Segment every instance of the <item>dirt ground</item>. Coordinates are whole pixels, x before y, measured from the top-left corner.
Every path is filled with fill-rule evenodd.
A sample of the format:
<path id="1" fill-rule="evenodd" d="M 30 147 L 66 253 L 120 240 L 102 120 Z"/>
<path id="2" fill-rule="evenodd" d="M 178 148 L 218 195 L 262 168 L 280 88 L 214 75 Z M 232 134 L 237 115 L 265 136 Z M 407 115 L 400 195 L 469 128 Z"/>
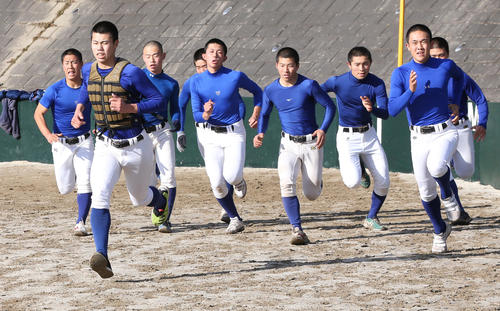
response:
<path id="1" fill-rule="evenodd" d="M 500 288 L 498 284 L 500 265 L 500 190 L 470 182 L 458 181 L 463 203 L 474 219 L 469 226 L 454 227 L 448 242 L 449 252 L 441 255 L 431 255 L 432 228 L 419 200 L 413 175 L 392 173 L 390 193 L 378 217 L 390 230 L 379 232 L 365 230 L 361 224 L 369 208 L 371 190 L 361 189 L 348 190 L 342 183 L 338 169 L 324 169 L 324 192 L 317 201 L 309 202 L 300 194 L 303 227 L 313 243 L 306 246 L 294 246 L 289 243 L 291 231 L 281 203 L 276 169 L 244 169 L 249 191 L 245 199 L 236 199 L 237 206 L 246 224 L 246 230 L 236 235 L 224 234 L 226 225 L 218 220 L 220 209 L 210 190 L 204 168 L 177 168 L 178 185 L 177 198 L 172 218 L 174 233 L 164 234 L 157 232 L 150 222 L 150 209 L 132 207 L 122 178 L 114 190 L 111 210 L 112 220 L 109 253 L 115 276 L 105 281 L 90 269 L 88 262 L 94 251 L 93 236 L 79 237 L 71 235 L 76 213 L 75 193 L 64 196 L 58 194 L 51 165 L 20 162 L 0 163 L 0 246 L 0 310 L 326 310 L 394 309 L 425 310 L 500 310 Z"/>

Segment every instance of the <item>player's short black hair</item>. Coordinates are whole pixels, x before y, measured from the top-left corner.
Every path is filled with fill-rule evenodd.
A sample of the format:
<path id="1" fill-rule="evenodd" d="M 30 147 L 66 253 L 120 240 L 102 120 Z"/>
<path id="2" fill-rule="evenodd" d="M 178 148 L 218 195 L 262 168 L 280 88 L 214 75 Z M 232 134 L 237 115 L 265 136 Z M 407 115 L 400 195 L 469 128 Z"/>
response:
<path id="1" fill-rule="evenodd" d="M 110 33 L 114 43 L 118 38 L 118 30 L 116 26 L 111 22 L 107 21 L 101 21 L 94 25 L 91 31 L 91 35 L 92 37 L 92 33 L 98 33 L 103 34 Z"/>
<path id="2" fill-rule="evenodd" d="M 151 40 L 147 42 L 144 46 L 144 48 L 148 46 L 153 46 L 157 47 L 160 51 L 162 53 L 163 53 L 163 49 L 162 45 L 159 41 L 153 40 Z"/>
<path id="3" fill-rule="evenodd" d="M 70 48 L 66 50 L 61 54 L 61 62 L 63 62 L 66 55 L 73 55 L 77 57 L 81 64 L 83 61 L 82 55 L 80 51 L 74 48 Z"/>
<path id="4" fill-rule="evenodd" d="M 199 60 L 203 60 L 203 54 L 205 53 L 205 49 L 203 48 L 199 48 L 201 49 L 196 50 L 193 56 L 193 64 L 195 64 L 195 62 Z"/>
<path id="5" fill-rule="evenodd" d="M 370 62 L 371 63 L 372 63 L 372 59 L 370 51 L 365 47 L 361 46 L 356 46 L 351 49 L 348 54 L 347 59 L 350 65 L 351 61 L 352 63 L 352 58 L 358 56 L 363 56 L 367 57 Z"/>
<path id="6" fill-rule="evenodd" d="M 294 49 L 290 47 L 283 47 L 277 52 L 276 57 L 276 63 L 280 62 L 279 61 L 279 58 L 292 58 L 296 64 L 299 64 L 299 56 L 298 52 Z"/>
<path id="7" fill-rule="evenodd" d="M 432 33 L 431 31 L 426 25 L 422 24 L 415 24 L 408 29 L 406 35 L 406 41 L 409 42 L 409 37 L 410 33 L 417 31 L 422 31 L 428 33 L 430 40 L 432 37 Z"/>
<path id="8" fill-rule="evenodd" d="M 227 47 L 225 43 L 221 40 L 217 38 L 213 38 L 209 40 L 208 40 L 205 45 L 205 50 L 206 50 L 209 44 L 217 44 L 223 47 L 224 55 L 227 55 Z"/>
<path id="9" fill-rule="evenodd" d="M 435 37 L 431 39 L 430 43 L 430 47 L 431 49 L 434 48 L 444 49 L 448 55 L 449 53 L 449 46 L 447 40 L 441 37 Z"/>

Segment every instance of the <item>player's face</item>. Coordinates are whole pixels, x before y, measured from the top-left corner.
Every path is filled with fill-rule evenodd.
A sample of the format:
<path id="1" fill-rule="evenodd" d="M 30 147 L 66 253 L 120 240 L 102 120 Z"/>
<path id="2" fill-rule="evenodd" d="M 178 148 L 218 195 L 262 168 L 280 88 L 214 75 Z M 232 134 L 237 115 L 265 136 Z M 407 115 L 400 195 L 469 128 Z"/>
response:
<path id="1" fill-rule="evenodd" d="M 210 43 L 206 48 L 205 54 L 203 54 L 203 57 L 207 64 L 207 67 L 210 72 L 215 72 L 221 68 L 224 61 L 227 59 L 222 46 L 216 43 Z"/>
<path id="2" fill-rule="evenodd" d="M 369 73 L 371 64 L 370 60 L 365 56 L 353 56 L 351 61 L 348 65 L 351 71 L 353 76 L 359 80 L 366 78 Z"/>
<path id="3" fill-rule="evenodd" d="M 430 56 L 434 58 L 447 59 L 449 55 L 448 54 L 445 49 L 439 48 L 431 48 L 430 51 Z"/>
<path id="4" fill-rule="evenodd" d="M 411 54 L 414 61 L 418 63 L 426 63 L 430 56 L 429 48 L 430 50 L 430 38 L 428 33 L 420 30 L 417 30 L 410 33 L 408 43 L 406 43 L 406 47 Z"/>
<path id="5" fill-rule="evenodd" d="M 75 81 L 80 80 L 81 78 L 81 73 L 82 63 L 78 58 L 77 56 L 73 55 L 65 55 L 62 62 L 63 69 L 65 76 L 66 80 Z"/>
<path id="6" fill-rule="evenodd" d="M 165 60 L 166 53 L 162 52 L 157 46 L 151 45 L 149 45 L 143 48 L 143 60 L 145 64 L 147 69 L 152 73 L 154 74 L 158 74 L 162 72 L 163 62 L 164 58 Z"/>
<path id="7" fill-rule="evenodd" d="M 279 57 L 277 64 L 276 62 L 276 67 L 280 76 L 280 80 L 284 82 L 292 83 L 296 81 L 297 77 L 297 72 L 299 68 L 299 66 L 295 61 L 293 58 L 285 58 Z"/>
<path id="8" fill-rule="evenodd" d="M 201 58 L 194 63 L 197 74 L 202 73 L 207 70 L 207 62 Z"/>
<path id="9" fill-rule="evenodd" d="M 118 40 L 113 41 L 112 35 L 110 33 L 106 33 L 102 34 L 93 32 L 91 40 L 91 46 L 93 54 L 98 63 L 107 66 L 113 66 L 115 62 L 115 52 L 118 45 Z"/>

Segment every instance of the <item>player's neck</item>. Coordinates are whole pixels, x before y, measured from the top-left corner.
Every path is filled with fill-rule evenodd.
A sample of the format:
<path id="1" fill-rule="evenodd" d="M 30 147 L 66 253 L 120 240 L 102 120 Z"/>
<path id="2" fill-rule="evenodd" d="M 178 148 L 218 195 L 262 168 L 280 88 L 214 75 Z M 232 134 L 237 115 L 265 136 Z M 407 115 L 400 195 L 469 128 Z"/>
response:
<path id="1" fill-rule="evenodd" d="M 295 85 L 298 79 L 298 74 L 297 74 L 292 77 L 289 77 L 291 78 L 284 80 L 286 79 L 280 78 L 279 81 L 280 85 L 286 87 L 290 87 Z"/>
<path id="2" fill-rule="evenodd" d="M 81 77 L 77 77 L 79 78 L 71 79 L 66 79 L 66 83 L 70 88 L 77 89 L 81 87 L 82 81 Z"/>
<path id="3" fill-rule="evenodd" d="M 207 67 L 207 70 L 210 72 L 208 73 L 215 74 L 217 72 L 222 68 L 222 64 L 220 65 L 219 65 L 215 67 Z"/>
<path id="4" fill-rule="evenodd" d="M 99 62 L 98 60 L 98 67 L 101 69 L 109 69 L 114 67 L 116 63 L 116 57 L 114 56 L 110 58 L 108 58 L 110 59 L 103 62 Z"/>

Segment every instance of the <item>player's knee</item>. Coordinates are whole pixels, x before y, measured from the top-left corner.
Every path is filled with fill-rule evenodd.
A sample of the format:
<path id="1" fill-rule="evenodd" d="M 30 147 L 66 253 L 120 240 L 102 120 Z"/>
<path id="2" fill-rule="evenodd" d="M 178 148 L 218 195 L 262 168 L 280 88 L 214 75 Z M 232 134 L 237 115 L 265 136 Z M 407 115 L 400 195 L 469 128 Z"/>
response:
<path id="1" fill-rule="evenodd" d="M 458 176 L 464 179 L 466 179 L 471 178 L 474 173 L 474 167 L 469 167 L 457 169 L 455 166 L 455 171 Z"/>
<path id="2" fill-rule="evenodd" d="M 444 175 L 445 175 L 449 168 L 446 161 L 437 161 L 432 163 L 430 162 L 427 164 L 430 175 L 436 178 L 438 178 Z"/>
<path id="3" fill-rule="evenodd" d="M 323 182 L 321 181 L 319 185 L 315 185 L 311 187 L 305 188 L 303 188 L 303 193 L 306 198 L 311 201 L 313 201 L 317 199 L 321 194 L 323 186 Z"/>
<path id="4" fill-rule="evenodd" d="M 281 196 L 284 197 L 291 197 L 296 196 L 296 185 L 292 184 L 282 184 L 281 186 L 280 184 L 281 192 Z"/>
<path id="5" fill-rule="evenodd" d="M 380 180 L 374 180 L 374 191 L 379 195 L 383 196 L 387 195 L 390 186 L 390 182 L 389 178 L 384 178 Z"/>
<path id="6" fill-rule="evenodd" d="M 360 180 L 348 179 L 344 180 L 344 182 L 345 186 L 349 188 L 349 189 L 353 189 L 359 186 L 360 186 Z"/>
<path id="7" fill-rule="evenodd" d="M 227 196 L 228 192 L 228 188 L 227 188 L 226 184 L 220 184 L 222 185 L 217 185 L 217 186 L 212 188 L 213 193 L 214 195 L 217 199 L 221 199 Z"/>

